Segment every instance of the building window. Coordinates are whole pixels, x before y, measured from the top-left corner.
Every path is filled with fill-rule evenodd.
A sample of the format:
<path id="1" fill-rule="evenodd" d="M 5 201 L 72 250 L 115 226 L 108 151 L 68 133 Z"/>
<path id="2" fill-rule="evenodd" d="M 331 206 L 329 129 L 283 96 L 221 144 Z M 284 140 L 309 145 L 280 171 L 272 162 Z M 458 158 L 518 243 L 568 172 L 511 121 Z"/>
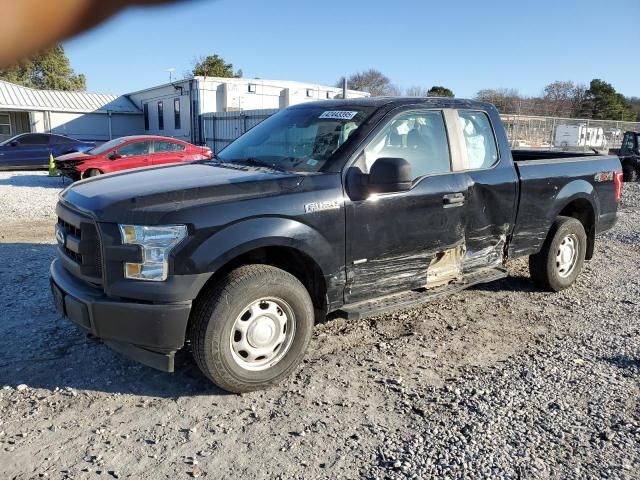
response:
<path id="1" fill-rule="evenodd" d="M 248 92 L 251 93 L 256 93 L 257 89 L 257 88 L 256 84 L 254 84 L 250 83 L 249 85 L 248 83 Z"/>
<path id="2" fill-rule="evenodd" d="M 180 106 L 180 100 L 181 99 L 178 98 L 174 99 L 174 129 L 177 130 L 181 129 L 181 125 Z"/>
<path id="3" fill-rule="evenodd" d="M 314 96 L 314 90 L 312 89 L 307 89 L 306 91 L 306 95 L 309 99 L 310 98 Z"/>
<path id="4" fill-rule="evenodd" d="M 11 131 L 10 116 L 7 114 L 0 114 L 0 135 L 11 135 Z"/>
<path id="5" fill-rule="evenodd" d="M 148 104 L 145 103 L 143 106 L 144 123 L 144 127 L 145 131 L 148 131 L 149 129 L 150 124 L 149 123 L 149 113 Z"/>
<path id="6" fill-rule="evenodd" d="M 164 123 L 163 106 L 163 102 L 159 101 L 157 105 L 158 113 L 158 129 L 160 130 L 164 130 Z"/>

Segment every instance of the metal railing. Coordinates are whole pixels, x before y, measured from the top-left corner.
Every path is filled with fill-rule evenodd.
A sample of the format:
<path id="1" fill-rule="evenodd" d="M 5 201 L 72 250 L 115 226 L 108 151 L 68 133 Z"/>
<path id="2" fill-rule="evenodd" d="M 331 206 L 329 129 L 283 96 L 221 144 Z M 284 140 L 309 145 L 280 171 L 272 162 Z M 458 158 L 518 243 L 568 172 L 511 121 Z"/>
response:
<path id="1" fill-rule="evenodd" d="M 612 148 L 619 148 L 625 131 L 640 131 L 640 122 L 632 122 L 609 120 L 597 120 L 512 114 L 501 114 L 511 147 L 515 149 L 541 149 L 587 151 L 594 149 L 605 153 Z M 278 109 L 252 110 L 201 114 L 201 122 L 204 142 L 215 152 L 219 152 L 242 134 L 278 111 Z"/>

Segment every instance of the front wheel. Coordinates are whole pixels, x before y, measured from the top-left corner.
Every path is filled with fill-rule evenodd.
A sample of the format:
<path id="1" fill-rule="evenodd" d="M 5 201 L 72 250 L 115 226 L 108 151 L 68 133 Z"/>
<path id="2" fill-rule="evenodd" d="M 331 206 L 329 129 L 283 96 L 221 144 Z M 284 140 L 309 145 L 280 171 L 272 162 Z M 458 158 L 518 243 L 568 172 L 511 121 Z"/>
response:
<path id="1" fill-rule="evenodd" d="M 194 306 L 190 336 L 194 357 L 199 367 L 206 376 L 223 389 L 237 393 L 241 393 L 270 387 L 288 376 L 303 359 L 311 337 L 314 323 L 314 307 L 305 286 L 294 276 L 283 270 L 268 265 L 246 265 L 233 270 L 207 288 L 201 295 Z"/>
<path id="2" fill-rule="evenodd" d="M 538 286 L 551 291 L 559 291 L 567 288 L 573 284 L 582 269 L 586 253 L 587 241 L 585 230 L 581 222 L 575 218 L 567 217 L 559 217 L 553 224 L 540 252 L 529 257 L 529 266 L 531 277 Z"/>

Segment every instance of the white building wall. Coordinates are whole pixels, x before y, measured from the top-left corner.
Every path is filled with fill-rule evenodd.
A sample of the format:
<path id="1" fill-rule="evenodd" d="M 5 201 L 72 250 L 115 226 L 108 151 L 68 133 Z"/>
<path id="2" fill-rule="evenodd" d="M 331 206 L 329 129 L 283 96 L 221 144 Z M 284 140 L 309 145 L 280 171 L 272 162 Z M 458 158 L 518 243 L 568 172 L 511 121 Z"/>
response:
<path id="1" fill-rule="evenodd" d="M 144 113 L 145 103 L 148 109 L 148 114 L 149 128 L 145 131 L 143 118 L 142 125 L 143 133 L 158 135 L 168 136 L 188 141 L 191 141 L 191 124 L 190 120 L 191 110 L 189 93 L 190 81 L 181 81 L 133 93 L 129 95 L 130 100 Z M 174 112 L 174 101 L 179 100 L 180 110 L 180 128 L 176 128 Z M 160 129 L 158 110 L 158 104 L 162 101 L 164 124 L 163 129 Z"/>
<path id="2" fill-rule="evenodd" d="M 44 113 L 48 116 L 50 132 L 69 136 L 80 140 L 99 141 L 106 141 L 112 138 L 123 136 L 134 135 L 144 133 L 142 115 L 136 114 L 122 114 L 112 113 L 110 119 L 108 113 L 79 113 L 57 112 Z"/>

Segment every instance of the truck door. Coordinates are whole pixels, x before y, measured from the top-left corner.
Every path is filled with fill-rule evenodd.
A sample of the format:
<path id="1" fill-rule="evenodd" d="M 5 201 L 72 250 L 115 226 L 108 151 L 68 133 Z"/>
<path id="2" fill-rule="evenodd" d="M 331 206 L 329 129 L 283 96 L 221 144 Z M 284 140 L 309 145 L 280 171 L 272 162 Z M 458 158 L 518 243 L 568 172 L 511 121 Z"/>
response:
<path id="1" fill-rule="evenodd" d="M 511 159 L 510 150 L 500 152 L 497 146 L 496 135 L 490 119 L 485 111 L 457 110 L 459 134 L 462 139 L 461 146 L 464 171 L 467 177 L 466 211 L 464 273 L 484 268 L 502 265 L 506 240 L 514 225 L 516 213 L 518 178 Z"/>
<path id="2" fill-rule="evenodd" d="M 466 222 L 465 207 L 467 174 L 454 172 L 452 164 L 457 162 L 458 148 L 449 144 L 447 132 L 447 110 L 413 109 L 394 114 L 379 130 L 358 156 L 354 165 L 347 170 L 346 179 L 348 198 L 346 202 L 346 274 L 345 303 L 351 303 L 404 290 L 426 287 L 429 281 L 437 283 L 439 279 L 460 277 L 460 262 Z M 360 196 L 357 181 L 359 175 L 368 173 L 375 160 L 388 157 L 403 158 L 411 165 L 413 182 L 410 191 Z M 432 269 L 440 274 L 440 278 L 428 277 L 428 269 L 439 262 L 443 268 Z"/>

